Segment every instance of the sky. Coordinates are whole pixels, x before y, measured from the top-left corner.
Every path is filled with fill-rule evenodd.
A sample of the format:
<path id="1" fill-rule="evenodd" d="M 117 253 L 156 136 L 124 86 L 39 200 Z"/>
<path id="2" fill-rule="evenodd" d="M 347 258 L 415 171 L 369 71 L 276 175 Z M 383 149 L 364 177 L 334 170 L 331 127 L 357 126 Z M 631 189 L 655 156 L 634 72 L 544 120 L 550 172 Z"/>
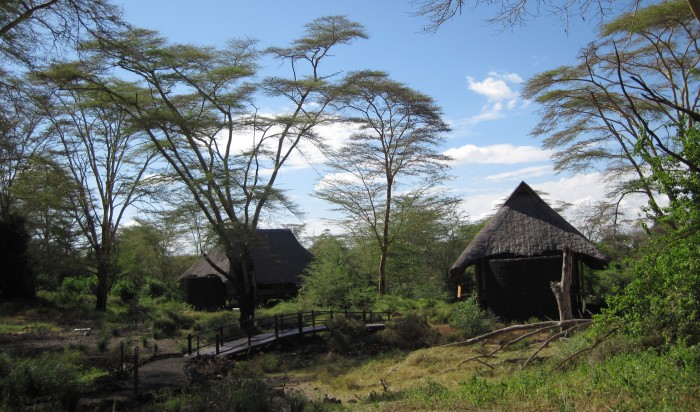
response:
<path id="1" fill-rule="evenodd" d="M 303 34 L 305 24 L 318 17 L 329 15 L 343 15 L 364 25 L 369 37 L 336 49 L 332 58 L 332 65 L 343 71 L 370 69 L 385 71 L 394 79 L 432 97 L 442 109 L 445 120 L 453 127 L 440 150 L 456 159 L 450 174 L 455 177 L 446 184 L 448 190 L 463 200 L 462 207 L 473 221 L 487 217 L 523 180 L 535 189 L 546 193 L 544 198 L 551 203 L 568 202 L 578 207 L 604 197 L 606 189 L 598 172 L 554 174 L 551 158 L 552 152 L 541 148 L 541 141 L 529 134 L 538 122 L 538 105 L 522 98 L 520 94 L 523 82 L 538 73 L 564 65 L 575 65 L 578 52 L 597 37 L 596 23 L 575 19 L 568 24 L 553 16 L 540 17 L 525 26 L 503 31 L 484 22 L 496 11 L 485 6 L 475 10 L 467 9 L 433 33 L 425 33 L 426 18 L 413 15 L 417 8 L 408 0 L 307 0 L 287 1 L 197 0 L 115 0 L 123 9 L 127 21 L 136 26 L 155 30 L 172 42 L 223 47 L 229 38 L 257 38 L 260 47 L 283 46 Z M 298 160 L 283 174 L 280 182 L 305 213 L 305 217 L 289 223 L 307 223 L 307 235 L 320 234 L 329 224 L 332 206 L 313 196 L 314 187 L 326 172 L 320 160 L 303 162 Z M 329 140 L 341 141 L 348 136 L 344 130 L 327 129 L 322 131 Z M 640 203 L 629 203 L 633 214 Z"/>

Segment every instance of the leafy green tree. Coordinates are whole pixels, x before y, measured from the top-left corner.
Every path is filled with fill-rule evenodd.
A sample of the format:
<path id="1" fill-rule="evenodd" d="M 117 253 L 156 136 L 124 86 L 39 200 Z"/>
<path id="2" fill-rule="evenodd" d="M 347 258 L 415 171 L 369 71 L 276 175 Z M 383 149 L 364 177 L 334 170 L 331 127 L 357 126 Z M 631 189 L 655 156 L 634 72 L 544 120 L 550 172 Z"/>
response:
<path id="1" fill-rule="evenodd" d="M 654 345 L 682 343 L 691 345 L 700 342 L 700 249 L 700 209 L 699 205 L 700 183 L 700 171 L 687 166 L 700 164 L 700 130 L 696 127 L 688 129 L 683 125 L 679 125 L 675 136 L 666 143 L 674 154 L 657 157 L 647 157 L 651 170 L 650 180 L 664 193 L 669 195 L 670 203 L 665 209 L 665 218 L 657 223 L 657 229 L 647 244 L 642 247 L 643 256 L 633 264 L 634 278 L 621 294 L 610 299 L 607 319 L 613 323 L 621 324 L 627 332 Z M 643 139 L 639 144 L 654 144 L 651 139 Z M 639 153 L 647 153 L 641 147 Z"/>
<path id="2" fill-rule="evenodd" d="M 147 277 L 153 277 L 165 282 L 172 282 L 185 270 L 175 263 L 175 256 L 180 250 L 177 245 L 182 239 L 181 229 L 166 215 L 162 219 L 148 220 L 137 218 L 135 224 L 122 228 L 119 234 L 119 266 L 128 276 L 134 279 L 143 279 Z"/>
<path id="3" fill-rule="evenodd" d="M 252 41 L 234 41 L 224 50 L 169 44 L 155 33 L 131 28 L 114 36 L 99 37 L 85 48 L 86 55 L 127 72 L 138 79 L 129 93 L 116 89 L 97 76 L 85 76 L 75 79 L 110 91 L 113 97 L 146 132 L 170 168 L 162 172 L 186 188 L 225 248 L 230 264 L 230 272 L 219 270 L 234 286 L 242 321 L 248 322 L 253 318 L 256 301 L 255 270 L 249 249 L 263 211 L 274 205 L 287 206 L 292 204 L 276 186 L 279 175 L 288 159 L 303 142 L 319 143 L 314 127 L 329 120 L 326 112 L 336 95 L 332 75 L 322 72 L 323 63 L 334 48 L 366 36 L 361 26 L 340 16 L 318 18 L 308 24 L 304 35 L 285 48 L 271 48 L 265 51 L 273 57 L 289 64 L 291 76 L 258 79 L 256 69 L 260 55 Z M 261 114 L 253 103 L 258 93 L 283 99 L 291 110 L 278 114 Z"/>
<path id="4" fill-rule="evenodd" d="M 626 196 L 635 193 L 645 195 L 654 219 L 662 219 L 664 215 L 658 189 L 649 178 L 651 160 L 671 154 L 663 141 L 670 139 L 669 133 L 664 132 L 669 124 L 684 123 L 685 127 L 691 127 L 697 120 L 691 116 L 697 110 L 700 99 L 700 79 L 695 73 L 700 60 L 698 44 L 700 24 L 687 12 L 687 5 L 680 0 L 651 6 L 621 16 L 602 26 L 601 39 L 582 51 L 579 64 L 557 68 L 537 75 L 526 83 L 523 96 L 542 104 L 541 120 L 532 133 L 536 136 L 544 138 L 544 148 L 559 149 L 554 157 L 556 170 L 577 171 L 593 169 L 602 170 L 613 187 L 610 197 L 615 205 Z M 673 190 L 663 194 L 674 197 Z M 643 140 L 653 144 L 640 145 Z"/>
<path id="5" fill-rule="evenodd" d="M 420 205 L 437 204 L 442 200 L 431 192 L 447 178 L 445 172 L 449 158 L 439 153 L 437 149 L 449 127 L 442 119 L 440 110 L 431 98 L 389 78 L 388 74 L 381 72 L 364 71 L 350 74 L 346 79 L 346 87 L 338 102 L 349 122 L 357 128 L 347 144 L 329 154 L 330 166 L 334 174 L 324 178 L 317 188 L 316 195 L 332 203 L 346 217 L 341 223 L 350 229 L 360 233 L 368 231 L 375 240 L 379 256 L 378 275 L 378 294 L 386 294 L 386 274 L 390 246 L 402 232 L 412 210 Z"/>
<path id="6" fill-rule="evenodd" d="M 41 132 L 41 128 L 44 118 L 35 108 L 21 87 L 21 83 L 18 79 L 8 77 L 4 79 L 0 78 L 0 216 L 5 216 L 12 212 L 17 200 L 13 188 L 20 174 L 28 168 L 33 158 L 42 153 L 46 146 L 46 138 Z"/>
<path id="7" fill-rule="evenodd" d="M 84 261 L 80 248 L 81 233 L 76 227 L 69 195 L 75 188 L 65 186 L 73 181 L 60 164 L 49 157 L 43 155 L 31 157 L 24 169 L 18 176 L 12 189 L 13 195 L 16 199 L 14 209 L 26 218 L 27 229 L 31 237 L 28 252 L 31 269 L 37 278 L 37 287 L 55 289 L 65 276 L 84 273 Z"/>
<path id="8" fill-rule="evenodd" d="M 360 274 L 354 264 L 351 252 L 341 239 L 328 233 L 324 233 L 316 239 L 310 250 L 315 257 L 305 274 L 299 296 L 300 301 L 312 307 L 324 307 L 348 309 L 354 307 L 366 307 L 369 299 L 371 287 L 368 278 Z"/>
<path id="9" fill-rule="evenodd" d="M 116 264 L 117 256 L 117 234 L 126 212 L 146 194 L 141 181 L 157 154 L 135 127 L 129 123 L 125 112 L 114 104 L 108 95 L 98 90 L 66 87 L 63 81 L 67 68 L 58 66 L 36 75 L 37 83 L 45 87 L 46 93 L 40 100 L 40 108 L 52 124 L 47 132 L 56 143 L 53 151 L 68 180 L 61 186 L 69 191 L 67 197 L 73 219 L 79 228 L 85 245 L 92 259 L 92 270 L 98 281 L 96 291 L 96 310 L 105 311 L 109 291 L 116 281 L 119 274 Z"/>

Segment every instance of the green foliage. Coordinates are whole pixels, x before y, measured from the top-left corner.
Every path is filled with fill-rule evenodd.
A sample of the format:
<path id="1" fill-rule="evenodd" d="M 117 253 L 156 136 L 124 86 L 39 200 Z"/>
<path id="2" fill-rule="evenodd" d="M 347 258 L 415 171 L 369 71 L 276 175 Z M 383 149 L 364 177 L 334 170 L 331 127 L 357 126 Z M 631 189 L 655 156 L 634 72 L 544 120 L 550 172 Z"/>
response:
<path id="1" fill-rule="evenodd" d="M 647 254 L 634 264 L 634 279 L 621 294 L 612 297 L 609 301 L 609 307 L 601 319 L 612 325 L 619 324 L 623 326 L 623 330 L 640 339 L 646 339 L 651 345 L 682 343 L 693 344 L 700 341 L 700 251 L 697 247 L 700 241 L 700 233 L 677 240 L 670 235 L 653 240 L 647 247 Z"/>
<path id="2" fill-rule="evenodd" d="M 238 328 L 239 321 L 238 314 L 231 311 L 222 311 L 220 312 L 209 312 L 202 314 L 202 316 L 194 322 L 193 329 L 198 332 L 209 330 L 224 325 L 229 325 L 233 328 Z"/>
<path id="3" fill-rule="evenodd" d="M 700 130 L 677 126 L 677 134 L 667 142 L 666 150 L 672 150 L 675 155 L 656 156 L 646 155 L 645 146 L 651 144 L 651 137 L 639 142 L 637 149 L 649 164 L 652 171 L 650 181 L 663 193 L 667 195 L 670 201 L 661 218 L 657 219 L 657 231 L 651 240 L 642 248 L 643 256 L 632 263 L 634 278 L 621 294 L 610 299 L 609 308 L 602 318 L 608 325 L 620 324 L 624 331 L 654 346 L 679 343 L 694 344 L 700 342 L 700 248 L 700 209 L 697 204 L 700 193 L 700 173 L 697 168 L 700 163 Z"/>
<path id="4" fill-rule="evenodd" d="M 449 320 L 449 324 L 459 331 L 466 338 L 474 337 L 485 333 L 495 328 L 497 322 L 495 316 L 489 312 L 482 309 L 476 300 L 475 296 L 471 296 L 455 305 L 452 315 Z"/>
<path id="5" fill-rule="evenodd" d="M 63 353 L 44 353 L 37 357 L 13 359 L 4 354 L 0 355 L 0 409 L 13 410 L 21 410 L 41 403 L 42 409 L 69 410 L 74 410 L 81 394 L 87 389 L 84 375 L 92 372 L 83 370 L 81 365 L 83 361 L 81 356 L 73 351 Z"/>
<path id="6" fill-rule="evenodd" d="M 366 345 L 369 334 L 364 324 L 361 320 L 357 320 L 343 316 L 339 316 L 327 321 L 328 331 L 324 337 L 330 350 L 342 354 L 357 354 L 362 352 Z"/>
<path id="7" fill-rule="evenodd" d="M 280 393 L 265 380 L 258 376 L 240 377 L 238 373 L 233 373 L 220 380 L 194 385 L 191 389 L 178 394 L 164 393 L 157 396 L 154 401 L 142 407 L 141 410 L 148 411 L 160 411 L 164 410 L 173 411 L 262 411 L 281 410 L 297 412 L 319 410 L 323 410 L 299 393 Z"/>
<path id="8" fill-rule="evenodd" d="M 61 291 L 78 295 L 85 294 L 93 294 L 95 289 L 97 286 L 97 278 L 94 276 L 85 276 L 81 277 L 66 277 L 62 282 L 60 288 Z"/>
<path id="9" fill-rule="evenodd" d="M 378 333 L 379 342 L 386 347 L 404 350 L 413 350 L 430 346 L 436 343 L 438 339 L 438 334 L 429 325 L 424 316 L 414 313 L 409 313 L 399 318 L 393 319 L 386 325 L 386 328 Z"/>
<path id="10" fill-rule="evenodd" d="M 112 289 L 112 293 L 117 296 L 124 303 L 128 304 L 136 301 L 139 296 L 139 287 L 132 279 L 122 278 L 116 283 Z"/>
<path id="11" fill-rule="evenodd" d="M 375 292 L 374 288 L 361 276 L 351 262 L 350 254 L 348 249 L 341 240 L 328 234 L 323 234 L 314 244 L 311 251 L 316 257 L 307 270 L 299 295 L 299 301 L 308 307 L 336 308 L 345 309 L 355 308 L 364 309 L 371 307 Z"/>
<path id="12" fill-rule="evenodd" d="M 159 280 L 148 277 L 145 282 L 142 288 L 142 294 L 149 297 L 154 298 L 161 297 L 165 295 L 171 288 L 163 282 Z"/>

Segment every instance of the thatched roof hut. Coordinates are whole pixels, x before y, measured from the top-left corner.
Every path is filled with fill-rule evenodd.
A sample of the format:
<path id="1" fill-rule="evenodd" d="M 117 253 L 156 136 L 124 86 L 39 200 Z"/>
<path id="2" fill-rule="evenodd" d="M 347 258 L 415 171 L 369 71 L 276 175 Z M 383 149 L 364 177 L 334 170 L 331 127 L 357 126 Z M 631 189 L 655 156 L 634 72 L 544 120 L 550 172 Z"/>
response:
<path id="1" fill-rule="evenodd" d="M 251 246 L 251 252 L 256 276 L 258 300 L 281 299 L 296 296 L 301 282 L 301 275 L 313 257 L 298 241 L 290 229 L 258 229 Z M 211 266 L 208 261 L 202 258 L 185 271 L 178 279 L 184 287 L 187 302 L 198 307 L 217 307 L 222 306 L 233 296 L 233 287 L 228 280 Z M 207 254 L 208 258 L 224 271 L 228 271 L 230 266 L 223 247 L 217 247 Z"/>
<path id="2" fill-rule="evenodd" d="M 509 319 L 526 319 L 533 316 L 546 317 L 557 317 L 556 299 L 550 289 L 550 282 L 561 280 L 562 252 L 567 246 L 574 254 L 574 286 L 571 298 L 580 303 L 580 294 L 582 263 L 593 269 L 603 269 L 609 259 L 568 222 L 537 195 L 526 183 L 522 182 L 461 254 L 450 270 L 450 276 L 461 276 L 469 266 L 476 265 L 475 291 L 480 302 L 502 317 Z"/>

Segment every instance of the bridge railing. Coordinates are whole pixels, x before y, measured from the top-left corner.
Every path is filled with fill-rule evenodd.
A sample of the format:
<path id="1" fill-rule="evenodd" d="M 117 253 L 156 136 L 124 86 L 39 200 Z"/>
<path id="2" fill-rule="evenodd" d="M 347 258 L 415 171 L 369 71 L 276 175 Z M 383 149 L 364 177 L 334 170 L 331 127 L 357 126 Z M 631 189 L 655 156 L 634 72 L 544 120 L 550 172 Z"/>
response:
<path id="1" fill-rule="evenodd" d="M 281 336 L 300 335 L 328 330 L 327 322 L 338 316 L 361 321 L 366 325 L 383 324 L 389 321 L 391 316 L 389 312 L 355 311 L 312 311 L 296 313 L 275 315 L 271 317 L 256 318 L 252 326 L 246 329 L 242 329 L 239 324 L 224 324 L 208 330 L 200 331 L 195 334 L 189 334 L 187 338 L 187 355 L 199 354 L 202 349 L 214 348 L 215 355 L 221 353 L 225 342 L 234 342 L 239 341 L 235 347 L 230 345 L 225 348 L 226 352 L 241 347 L 251 347 L 262 341 L 271 341 L 277 339 Z"/>

